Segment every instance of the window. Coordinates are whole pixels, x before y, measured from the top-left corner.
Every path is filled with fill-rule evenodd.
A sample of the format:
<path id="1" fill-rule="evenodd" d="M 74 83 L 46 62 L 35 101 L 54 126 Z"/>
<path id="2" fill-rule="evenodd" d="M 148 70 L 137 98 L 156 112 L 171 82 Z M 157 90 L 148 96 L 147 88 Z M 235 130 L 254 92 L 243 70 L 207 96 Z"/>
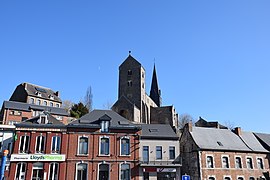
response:
<path id="1" fill-rule="evenodd" d="M 128 75 L 131 76 L 132 74 L 132 70 L 128 70 Z"/>
<path id="2" fill-rule="evenodd" d="M 47 106 L 47 101 L 43 101 L 43 105 L 46 106 Z"/>
<path id="3" fill-rule="evenodd" d="M 99 173 L 98 171 L 99 175 L 99 180 L 109 180 L 109 164 L 100 164 L 99 167 Z"/>
<path id="4" fill-rule="evenodd" d="M 41 103 L 41 100 L 38 99 L 36 103 L 38 105 L 42 104 Z"/>
<path id="5" fill-rule="evenodd" d="M 260 169 L 264 169 L 263 162 L 262 158 L 257 158 L 257 167 Z"/>
<path id="6" fill-rule="evenodd" d="M 37 162 L 38 163 L 34 163 L 33 166 L 32 176 L 32 180 L 41 180 L 43 179 L 44 171 L 43 167 L 43 163 Z"/>
<path id="7" fill-rule="evenodd" d="M 88 153 L 88 137 L 80 137 L 79 140 L 79 148 L 78 146 L 79 149 L 78 154 L 80 154 L 87 155 Z"/>
<path id="8" fill-rule="evenodd" d="M 229 168 L 229 160 L 227 156 L 223 156 L 222 159 L 222 167 L 225 168 Z"/>
<path id="9" fill-rule="evenodd" d="M 215 178 L 213 177 L 209 177 L 208 180 L 215 180 Z"/>
<path id="10" fill-rule="evenodd" d="M 61 106 L 59 104 L 55 104 L 57 105 L 55 106 L 59 108 Z"/>
<path id="11" fill-rule="evenodd" d="M 49 180 L 58 180 L 59 168 L 59 164 L 57 163 L 50 163 L 49 170 Z"/>
<path id="12" fill-rule="evenodd" d="M 121 164 L 121 180 L 130 180 L 130 165 L 128 164 Z"/>
<path id="13" fill-rule="evenodd" d="M 30 104 L 34 104 L 34 98 L 30 98 Z"/>
<path id="14" fill-rule="evenodd" d="M 47 116 L 45 115 L 41 115 L 40 118 L 40 124 L 46 124 L 46 122 Z"/>
<path id="15" fill-rule="evenodd" d="M 162 146 L 156 146 L 156 159 L 162 159 Z"/>
<path id="16" fill-rule="evenodd" d="M 219 141 L 217 141 L 217 143 L 219 146 L 223 146 L 223 144 Z"/>
<path id="17" fill-rule="evenodd" d="M 132 87 L 132 80 L 128 80 L 127 85 L 130 87 Z"/>
<path id="18" fill-rule="evenodd" d="M 53 95 L 49 95 L 49 98 L 52 100 L 54 100 L 54 96 Z"/>
<path id="19" fill-rule="evenodd" d="M 207 165 L 206 163 L 207 168 L 214 168 L 213 159 L 213 157 L 211 156 L 207 156 L 207 163 L 206 161 Z"/>
<path id="20" fill-rule="evenodd" d="M 109 121 L 101 121 L 101 132 L 109 132 Z"/>
<path id="21" fill-rule="evenodd" d="M 237 180 L 244 180 L 244 178 L 242 177 L 238 177 Z"/>
<path id="22" fill-rule="evenodd" d="M 50 106 L 53 107 L 53 102 L 50 102 Z"/>
<path id="23" fill-rule="evenodd" d="M 60 136 L 53 136 L 52 139 L 52 153 L 58 153 L 56 154 L 60 153 Z"/>
<path id="24" fill-rule="evenodd" d="M 224 180 L 231 180 L 231 178 L 229 177 L 224 177 Z"/>
<path id="25" fill-rule="evenodd" d="M 253 177 L 249 177 L 249 180 L 255 180 L 255 178 Z"/>
<path id="26" fill-rule="evenodd" d="M 26 135 L 22 136 L 21 135 L 20 141 L 19 152 L 22 153 L 28 153 L 29 149 L 29 147 L 30 137 Z"/>
<path id="27" fill-rule="evenodd" d="M 37 154 L 38 153 L 44 153 L 45 148 L 44 144 L 45 146 L 45 137 L 43 136 L 37 136 L 36 139 L 36 150 L 35 148 Z"/>
<path id="28" fill-rule="evenodd" d="M 143 146 L 143 161 L 144 163 L 149 162 L 149 146 Z"/>
<path id="29" fill-rule="evenodd" d="M 128 137 L 125 137 L 121 138 L 121 155 L 130 155 L 130 139 Z"/>
<path id="30" fill-rule="evenodd" d="M 85 163 L 80 163 L 78 164 L 77 165 L 76 176 L 77 176 L 76 180 L 86 180 L 87 178 L 87 164 Z"/>
<path id="31" fill-rule="evenodd" d="M 25 180 L 26 168 L 26 163 L 17 163 L 16 174 L 15 179 L 17 180 L 17 179 L 21 180 Z"/>
<path id="32" fill-rule="evenodd" d="M 253 169 L 253 166 L 252 159 L 253 158 L 249 157 L 247 159 L 247 168 L 252 169 Z"/>
<path id="33" fill-rule="evenodd" d="M 173 146 L 169 146 L 169 159 L 175 159 L 175 147 Z"/>
<path id="34" fill-rule="evenodd" d="M 15 111 L 10 111 L 10 113 L 8 114 L 16 116 L 21 116 L 22 112 L 21 114 L 21 111 L 19 111 L 13 110 Z"/>
<path id="35" fill-rule="evenodd" d="M 241 157 L 236 157 L 235 160 L 235 167 L 238 168 L 242 168 L 242 166 Z"/>
<path id="36" fill-rule="evenodd" d="M 109 138 L 107 137 L 104 137 L 100 138 L 100 155 L 109 155 Z"/>

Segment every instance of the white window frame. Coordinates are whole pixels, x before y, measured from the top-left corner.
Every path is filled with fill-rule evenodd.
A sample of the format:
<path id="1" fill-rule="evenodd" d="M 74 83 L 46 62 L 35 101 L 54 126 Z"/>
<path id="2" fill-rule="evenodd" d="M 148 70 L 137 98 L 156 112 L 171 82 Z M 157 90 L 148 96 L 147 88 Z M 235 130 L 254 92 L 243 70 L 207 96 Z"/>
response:
<path id="1" fill-rule="evenodd" d="M 27 163 L 23 162 L 18 162 L 16 165 L 15 180 L 16 178 L 16 177 L 18 169 L 18 164 L 21 164 L 19 178 L 20 180 L 26 180 L 26 175 L 27 167 Z M 25 170 L 24 175 L 24 179 L 21 179 L 20 178 L 22 174 L 20 173 L 24 173 L 22 171 L 22 164 L 25 164 Z"/>
<path id="2" fill-rule="evenodd" d="M 121 166 L 127 164 L 129 165 L 129 180 L 131 180 L 131 164 L 129 163 L 123 162 L 119 164 L 119 180 L 121 180 L 121 170 L 122 172 Z"/>
<path id="3" fill-rule="evenodd" d="M 223 180 L 225 180 L 225 178 L 230 178 L 230 180 L 232 180 L 232 179 L 231 175 L 224 175 L 223 178 Z"/>
<path id="4" fill-rule="evenodd" d="M 239 175 L 235 178 L 237 178 L 236 180 L 239 180 L 237 179 L 239 178 L 243 178 L 243 180 L 245 180 L 245 177 L 243 176 L 239 176 Z"/>
<path id="5" fill-rule="evenodd" d="M 47 106 L 48 104 L 48 102 L 44 100 L 43 103 L 44 106 Z"/>
<path id="6" fill-rule="evenodd" d="M 30 97 L 32 98 L 30 98 L 30 103 L 28 104 L 35 104 L 35 98 Z"/>
<path id="7" fill-rule="evenodd" d="M 38 136 L 36 136 L 35 148 L 35 152 L 38 154 L 44 154 L 45 152 L 45 136 L 41 134 Z M 38 148 L 38 152 L 37 150 L 37 146 L 38 138 L 42 138 L 40 139 L 44 141 L 43 147 L 41 146 L 42 145 L 41 140 Z M 43 148 L 43 152 L 40 150 Z"/>
<path id="8" fill-rule="evenodd" d="M 210 179 L 208 178 L 214 178 L 214 180 L 216 180 L 216 176 L 214 175 L 209 175 L 207 179 L 208 180 Z"/>
<path id="9" fill-rule="evenodd" d="M 246 165 L 247 169 L 254 169 L 254 162 L 252 157 L 250 156 L 246 156 Z M 252 159 L 251 160 L 251 164 L 252 168 L 249 168 L 248 165 L 248 158 Z"/>
<path id="10" fill-rule="evenodd" d="M 128 136 L 122 136 L 124 137 L 120 137 L 120 156 L 131 156 L 131 153 L 130 148 L 131 150 L 130 141 L 130 137 Z M 129 141 L 129 153 L 127 154 L 122 154 L 122 140 L 124 139 L 128 139 Z"/>
<path id="11" fill-rule="evenodd" d="M 99 139 L 99 156 L 110 156 L 110 137 L 106 136 L 100 136 Z M 109 145 L 108 149 L 109 147 L 108 152 L 109 152 L 108 155 L 104 154 L 101 154 L 101 142 L 102 138 L 107 138 L 109 141 Z"/>
<path id="12" fill-rule="evenodd" d="M 100 124 L 101 127 L 100 132 L 104 133 L 108 133 L 109 131 L 110 122 L 108 121 L 101 121 Z"/>
<path id="13" fill-rule="evenodd" d="M 213 154 L 206 154 L 206 158 L 205 156 L 206 160 L 206 168 L 212 169 L 215 168 L 215 162 Z M 213 167 L 211 168 L 212 167 L 208 167 L 208 160 L 207 159 L 208 157 L 212 157 L 212 162 L 213 160 L 212 164 L 213 162 Z M 210 177 L 211 177 L 211 176 L 210 175 Z"/>
<path id="14" fill-rule="evenodd" d="M 55 136 L 52 136 L 51 141 L 51 154 L 60 154 L 61 150 L 61 136 L 57 135 L 53 135 Z M 59 152 L 58 152 L 55 150 L 53 150 L 53 137 L 59 137 Z M 57 145 L 57 141 L 55 141 L 55 144 Z M 58 146 L 56 146 L 54 146 L 56 147 Z"/>
<path id="15" fill-rule="evenodd" d="M 19 154 L 24 154 L 28 153 L 30 147 L 30 135 L 25 134 L 25 135 L 20 136 L 19 150 Z M 28 139 L 29 143 L 28 142 L 28 147 L 26 147 L 25 142 L 26 142 L 26 138 L 24 138 L 24 143 L 23 141 L 24 144 L 22 152 L 21 151 L 20 149 L 22 141 L 22 137 L 29 137 Z"/>
<path id="16" fill-rule="evenodd" d="M 242 157 L 240 156 L 235 156 L 234 161 L 236 170 L 237 169 L 243 169 L 243 164 Z M 236 165 L 236 159 L 239 158 L 240 158 L 241 168 L 237 168 Z"/>
<path id="17" fill-rule="evenodd" d="M 56 179 L 57 180 L 59 179 L 59 172 L 60 164 L 56 162 L 51 162 L 49 165 L 49 172 L 48 179 L 50 179 L 51 166 L 53 166 L 52 180 Z M 56 164 L 58 166 L 57 173 L 55 170 Z"/>
<path id="18" fill-rule="evenodd" d="M 88 136 L 82 135 L 84 136 L 78 136 L 78 142 L 77 151 L 77 155 L 84 156 L 88 156 L 89 154 L 89 136 Z M 87 154 L 80 154 L 80 138 L 87 138 Z"/>
<path id="19" fill-rule="evenodd" d="M 224 169 L 229 169 L 230 167 L 230 160 L 229 155 L 222 155 L 221 158 L 221 162 L 223 170 Z M 223 166 L 224 165 L 223 160 L 224 157 L 226 157 L 228 161 L 228 168 Z M 224 177 L 225 177 L 225 176 L 224 175 Z"/>
<path id="20" fill-rule="evenodd" d="M 76 169 L 75 176 L 75 180 L 77 180 L 78 164 L 79 165 L 80 164 L 86 164 L 86 180 L 88 179 L 88 163 L 83 161 L 80 162 L 76 163 Z"/>
<path id="21" fill-rule="evenodd" d="M 161 145 L 156 145 L 155 148 L 155 159 L 158 160 L 163 160 L 163 146 Z M 157 147 L 161 147 L 161 158 L 157 158 Z"/>
<path id="22" fill-rule="evenodd" d="M 264 170 L 265 169 L 263 157 L 259 156 L 258 157 L 257 155 L 256 160 L 257 169 Z M 258 159 L 261 159 L 263 168 L 261 169 L 258 165 Z"/>
<path id="23" fill-rule="evenodd" d="M 174 160 L 176 157 L 176 147 L 172 145 L 173 146 L 169 146 L 168 149 L 168 154 L 169 160 Z M 173 147 L 174 149 L 174 158 L 171 158 L 170 155 L 170 147 Z"/>
<path id="24" fill-rule="evenodd" d="M 43 170 L 43 176 L 42 174 L 44 180 L 45 175 L 44 177 L 45 168 L 44 170 L 44 164 L 46 163 L 40 162 L 34 162 L 33 164 L 31 176 L 31 179 L 33 179 L 33 174 L 34 170 Z M 34 168 L 34 164 L 36 163 L 39 163 L 43 165 L 43 168 Z"/>
<path id="25" fill-rule="evenodd" d="M 36 105 L 41 105 L 41 101 L 42 100 L 38 99 L 37 98 Z"/>
<path id="26" fill-rule="evenodd" d="M 99 166 L 103 164 L 107 164 L 108 166 L 108 173 L 109 171 L 108 176 L 108 180 L 110 180 L 110 173 L 111 165 L 110 164 L 106 162 L 104 162 L 96 164 L 98 165 L 98 166 L 97 170 L 98 168 L 97 176 L 97 180 L 99 180 Z"/>

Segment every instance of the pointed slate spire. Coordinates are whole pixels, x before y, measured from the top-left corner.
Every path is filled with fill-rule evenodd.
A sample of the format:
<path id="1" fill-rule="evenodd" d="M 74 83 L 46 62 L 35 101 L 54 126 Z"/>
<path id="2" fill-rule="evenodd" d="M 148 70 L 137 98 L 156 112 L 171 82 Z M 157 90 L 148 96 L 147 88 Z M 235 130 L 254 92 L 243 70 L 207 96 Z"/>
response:
<path id="1" fill-rule="evenodd" d="M 158 86 L 157 76 L 156 74 L 155 63 L 154 66 L 152 80 L 151 88 L 150 93 L 150 98 L 155 102 L 158 107 L 160 107 L 161 104 L 160 99 L 160 92 Z"/>

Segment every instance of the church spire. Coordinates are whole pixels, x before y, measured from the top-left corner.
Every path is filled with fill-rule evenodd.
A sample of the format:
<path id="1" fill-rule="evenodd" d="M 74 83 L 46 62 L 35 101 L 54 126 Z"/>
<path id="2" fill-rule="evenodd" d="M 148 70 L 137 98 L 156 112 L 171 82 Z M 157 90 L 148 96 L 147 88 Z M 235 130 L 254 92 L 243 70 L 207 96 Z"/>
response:
<path id="1" fill-rule="evenodd" d="M 150 93 L 150 98 L 155 102 L 158 107 L 160 107 L 161 103 L 160 98 L 160 91 L 158 87 L 158 84 L 156 72 L 155 63 L 154 66 L 152 80 L 151 88 Z"/>

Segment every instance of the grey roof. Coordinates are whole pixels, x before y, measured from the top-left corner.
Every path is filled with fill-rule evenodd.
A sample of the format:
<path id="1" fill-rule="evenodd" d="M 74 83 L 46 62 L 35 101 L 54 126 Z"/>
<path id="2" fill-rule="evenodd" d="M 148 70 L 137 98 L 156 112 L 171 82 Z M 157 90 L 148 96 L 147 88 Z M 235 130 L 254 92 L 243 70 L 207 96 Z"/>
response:
<path id="1" fill-rule="evenodd" d="M 139 129 L 142 127 L 138 124 L 136 124 L 128 120 L 121 116 L 117 113 L 111 110 L 93 110 L 91 112 L 72 122 L 68 125 L 69 127 L 76 126 L 89 127 L 100 128 L 100 120 L 109 120 L 110 122 L 110 129 L 115 129 L 113 128 L 120 129 Z"/>
<path id="2" fill-rule="evenodd" d="M 237 151 L 251 151 L 239 137 L 228 129 L 205 128 L 200 127 L 192 127 L 192 131 L 191 134 L 195 142 L 201 149 L 218 150 L 225 150 L 232 151 L 230 150 Z"/>
<path id="3" fill-rule="evenodd" d="M 56 107 L 46 106 L 31 104 L 19 102 L 11 101 L 4 101 L 3 106 L 6 109 L 11 109 L 25 111 L 31 111 L 31 109 L 33 109 L 43 111 L 47 111 L 51 113 L 52 114 L 59 115 L 68 116 L 68 114 L 65 109 Z"/>
<path id="4" fill-rule="evenodd" d="M 254 151 L 259 152 L 268 152 L 260 143 L 257 138 L 256 138 L 252 132 L 248 132 L 242 131 L 240 137 L 249 148 Z"/>
<path id="5" fill-rule="evenodd" d="M 129 55 L 119 67 L 120 68 L 122 67 L 120 66 L 126 65 L 124 64 L 129 63 L 131 66 L 131 64 L 136 67 L 137 66 L 141 66 L 141 63 L 136 60 L 135 58 L 130 55 Z"/>
<path id="6" fill-rule="evenodd" d="M 65 128 L 65 125 L 61 122 L 59 121 L 55 118 L 49 113 L 47 112 L 43 112 L 43 114 L 47 116 L 48 123 L 46 124 L 42 124 L 38 123 L 39 118 L 40 120 L 40 115 L 34 117 L 23 121 L 20 123 L 14 125 L 17 127 L 34 127 L 45 128 L 43 127 L 50 128 Z"/>
<path id="7" fill-rule="evenodd" d="M 41 95 L 41 97 L 49 100 L 49 98 L 51 94 L 54 98 L 54 101 L 62 102 L 60 98 L 56 95 L 56 92 L 55 92 L 49 88 L 44 87 L 28 83 L 24 83 L 25 89 L 28 95 L 35 96 L 37 96 L 38 97 L 36 93 L 37 92 L 39 92 Z"/>
<path id="8" fill-rule="evenodd" d="M 254 133 L 262 142 L 270 148 L 270 134 L 260 133 Z"/>
<path id="9" fill-rule="evenodd" d="M 179 138 L 175 132 L 173 131 L 172 127 L 168 124 L 142 124 L 142 131 L 141 138 L 144 139 L 177 139 Z"/>

